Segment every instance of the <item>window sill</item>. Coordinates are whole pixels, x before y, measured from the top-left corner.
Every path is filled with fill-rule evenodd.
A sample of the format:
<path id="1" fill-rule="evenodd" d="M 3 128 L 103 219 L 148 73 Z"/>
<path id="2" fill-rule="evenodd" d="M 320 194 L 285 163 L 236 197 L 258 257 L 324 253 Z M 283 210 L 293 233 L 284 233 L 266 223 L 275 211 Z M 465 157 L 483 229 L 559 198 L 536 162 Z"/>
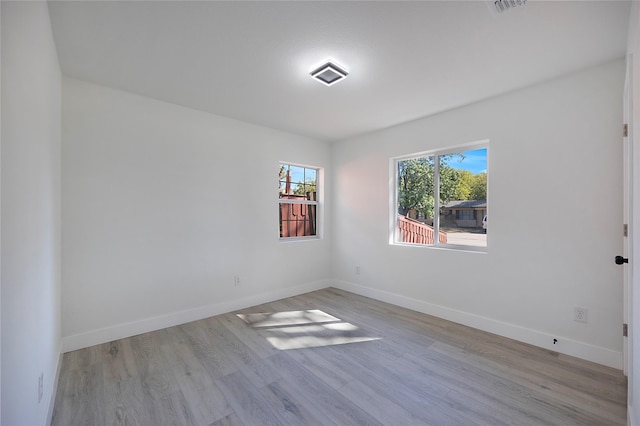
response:
<path id="1" fill-rule="evenodd" d="M 415 244 L 398 242 L 394 242 L 389 245 L 403 247 L 422 248 L 426 249 L 439 250 L 461 252 L 471 253 L 488 254 L 488 248 L 486 247 L 469 246 L 453 245 L 445 245 L 441 244 L 439 245 Z"/>
<path id="2" fill-rule="evenodd" d="M 279 237 L 279 242 L 284 243 L 302 242 L 307 241 L 315 241 L 320 240 L 322 239 L 318 236 L 309 236 L 305 237 Z"/>

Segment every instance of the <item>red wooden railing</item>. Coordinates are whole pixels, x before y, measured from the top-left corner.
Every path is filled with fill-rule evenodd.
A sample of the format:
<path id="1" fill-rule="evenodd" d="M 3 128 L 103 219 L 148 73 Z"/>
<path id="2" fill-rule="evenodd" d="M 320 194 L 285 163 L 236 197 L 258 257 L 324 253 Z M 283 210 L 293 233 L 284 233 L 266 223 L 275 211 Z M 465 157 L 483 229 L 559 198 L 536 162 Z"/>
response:
<path id="1" fill-rule="evenodd" d="M 401 241 L 407 243 L 434 245 L 434 230 L 432 227 L 410 218 L 399 215 L 398 218 L 398 226 L 399 228 Z M 439 243 L 447 243 L 447 235 L 443 232 L 439 232 Z"/>

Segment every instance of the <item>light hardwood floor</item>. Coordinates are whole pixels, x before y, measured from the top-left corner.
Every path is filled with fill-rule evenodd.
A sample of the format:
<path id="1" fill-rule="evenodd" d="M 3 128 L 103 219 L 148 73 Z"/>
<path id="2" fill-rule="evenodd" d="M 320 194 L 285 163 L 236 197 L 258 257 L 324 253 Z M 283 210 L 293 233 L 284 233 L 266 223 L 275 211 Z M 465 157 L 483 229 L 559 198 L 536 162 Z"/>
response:
<path id="1" fill-rule="evenodd" d="M 626 422 L 626 380 L 621 372 L 332 288 L 64 354 L 54 409 L 53 425 L 309 425 L 422 425 L 544 425 L 614 425 Z"/>

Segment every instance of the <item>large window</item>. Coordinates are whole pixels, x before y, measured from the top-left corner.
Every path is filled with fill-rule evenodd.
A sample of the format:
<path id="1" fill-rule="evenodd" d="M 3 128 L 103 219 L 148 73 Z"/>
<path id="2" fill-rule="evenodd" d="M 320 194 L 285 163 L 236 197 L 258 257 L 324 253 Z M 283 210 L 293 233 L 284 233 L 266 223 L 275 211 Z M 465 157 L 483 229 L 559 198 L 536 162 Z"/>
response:
<path id="1" fill-rule="evenodd" d="M 487 143 L 482 143 L 460 149 L 436 151 L 409 157 L 397 158 L 393 160 L 395 182 L 393 243 L 452 247 L 483 251 L 487 246 L 487 231 L 488 227 L 487 212 Z"/>
<path id="2" fill-rule="evenodd" d="M 279 220 L 280 238 L 291 238 L 314 237 L 318 235 L 318 181 L 319 169 L 291 164 L 279 163 Z"/>

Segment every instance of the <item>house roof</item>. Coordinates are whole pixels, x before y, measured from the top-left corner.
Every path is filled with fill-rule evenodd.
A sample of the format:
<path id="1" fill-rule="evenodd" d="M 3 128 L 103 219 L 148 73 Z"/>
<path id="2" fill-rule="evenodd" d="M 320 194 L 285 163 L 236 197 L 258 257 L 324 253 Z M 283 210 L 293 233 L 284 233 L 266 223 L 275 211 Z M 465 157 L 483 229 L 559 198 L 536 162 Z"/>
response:
<path id="1" fill-rule="evenodd" d="M 477 209 L 486 208 L 487 204 L 486 200 L 454 200 L 456 201 L 451 201 L 446 204 L 444 208 L 452 209 L 471 208 Z"/>

